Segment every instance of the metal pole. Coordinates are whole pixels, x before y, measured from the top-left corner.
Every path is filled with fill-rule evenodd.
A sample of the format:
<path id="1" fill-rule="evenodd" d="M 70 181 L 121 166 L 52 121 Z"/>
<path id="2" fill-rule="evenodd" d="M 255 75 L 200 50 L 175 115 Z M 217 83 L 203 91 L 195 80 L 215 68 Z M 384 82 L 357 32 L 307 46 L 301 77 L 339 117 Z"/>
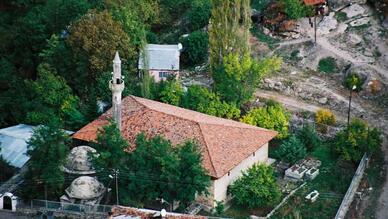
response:
<path id="1" fill-rule="evenodd" d="M 317 30 L 316 17 L 316 13 L 314 16 L 314 41 L 315 45 L 317 41 Z"/>
<path id="2" fill-rule="evenodd" d="M 45 184 L 45 204 L 46 210 L 48 206 L 47 203 L 47 184 Z"/>
<path id="3" fill-rule="evenodd" d="M 118 171 L 116 168 L 115 173 L 115 177 L 116 191 L 116 205 L 119 205 L 119 201 L 118 190 Z"/>
<path id="4" fill-rule="evenodd" d="M 349 102 L 348 113 L 347 126 L 349 129 L 350 119 L 350 115 L 351 105 L 352 93 L 352 89 L 350 89 Z"/>

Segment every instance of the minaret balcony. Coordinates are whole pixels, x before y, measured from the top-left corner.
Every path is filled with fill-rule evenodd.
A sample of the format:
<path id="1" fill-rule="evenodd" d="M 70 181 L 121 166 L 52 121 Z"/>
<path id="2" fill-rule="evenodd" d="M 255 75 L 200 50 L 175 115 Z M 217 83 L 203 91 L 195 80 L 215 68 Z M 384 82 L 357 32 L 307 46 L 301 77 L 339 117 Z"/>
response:
<path id="1" fill-rule="evenodd" d="M 124 90 L 125 84 L 124 86 L 124 81 L 120 79 L 120 82 L 122 83 L 116 83 L 116 80 L 114 84 L 113 80 L 110 80 L 109 85 L 110 90 L 113 92 L 122 92 Z"/>

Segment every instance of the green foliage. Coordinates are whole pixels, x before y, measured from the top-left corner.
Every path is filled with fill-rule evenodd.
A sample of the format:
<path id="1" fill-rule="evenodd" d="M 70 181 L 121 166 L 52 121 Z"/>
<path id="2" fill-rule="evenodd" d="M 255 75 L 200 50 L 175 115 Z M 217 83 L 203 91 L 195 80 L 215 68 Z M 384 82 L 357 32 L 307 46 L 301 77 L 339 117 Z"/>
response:
<path id="1" fill-rule="evenodd" d="M 33 82 L 27 81 L 26 83 L 29 90 L 30 100 L 28 104 L 27 121 L 33 124 L 47 124 L 53 121 L 55 121 L 65 125 L 65 127 L 76 128 L 83 122 L 83 115 L 78 110 L 78 99 L 72 92 L 71 88 L 67 85 L 65 80 L 59 76 L 56 76 L 56 71 L 49 64 L 41 64 L 38 68 L 38 79 Z"/>
<path id="2" fill-rule="evenodd" d="M 71 25 L 69 30 L 70 34 L 66 41 L 71 48 L 73 52 L 75 59 L 84 62 L 83 64 L 86 64 L 88 72 L 86 78 L 94 82 L 95 78 L 102 72 L 111 68 L 112 58 L 117 50 L 120 52 L 120 56 L 123 63 L 126 63 L 134 57 L 134 51 L 135 49 L 129 37 L 124 31 L 120 23 L 116 22 L 108 12 L 106 11 L 99 12 L 95 10 L 91 10 L 84 16 L 76 22 Z M 82 81 L 81 83 L 91 84 Z"/>
<path id="3" fill-rule="evenodd" d="M 264 11 L 268 5 L 270 1 L 268 0 L 252 0 L 251 2 L 251 6 L 252 8 L 257 10 L 260 11 Z"/>
<path id="4" fill-rule="evenodd" d="M 281 198 L 281 193 L 275 179 L 274 174 L 272 167 L 268 166 L 264 164 L 256 164 L 243 173 L 242 177 L 236 180 L 230 187 L 230 191 L 238 205 L 245 206 L 251 209 L 258 207 L 264 207 L 269 206 L 276 203 Z"/>
<path id="5" fill-rule="evenodd" d="M 189 11 L 187 13 L 187 18 L 189 22 L 189 28 L 191 31 L 195 31 L 206 26 L 208 24 L 211 13 L 211 5 L 210 0 L 192 0 L 191 3 L 191 7 Z"/>
<path id="6" fill-rule="evenodd" d="M 214 210 L 215 210 L 215 214 L 218 215 L 222 215 L 223 211 L 224 213 L 225 208 L 224 203 L 221 201 L 216 201 L 216 206 Z"/>
<path id="7" fill-rule="evenodd" d="M 203 62 L 207 61 L 208 53 L 208 34 L 205 32 L 200 31 L 196 31 L 191 33 L 188 37 L 184 38 L 182 43 L 183 45 L 184 50 L 182 54 L 182 59 L 188 66 L 192 66 L 203 63 Z"/>
<path id="8" fill-rule="evenodd" d="M 283 3 L 285 7 L 285 12 L 289 18 L 293 19 L 297 19 L 302 18 L 308 16 L 313 16 L 314 14 L 314 8 L 310 6 L 305 5 L 303 2 L 304 1 L 296 0 L 282 0 Z"/>
<path id="9" fill-rule="evenodd" d="M 210 115 L 232 119 L 237 119 L 240 115 L 240 111 L 235 104 L 225 102 L 220 100 L 220 97 L 216 94 L 210 91 L 206 88 L 197 85 L 193 85 L 188 88 L 187 92 L 183 98 L 182 103 L 182 107 L 190 109 Z"/>
<path id="10" fill-rule="evenodd" d="M 14 175 L 16 171 L 16 168 L 11 165 L 3 158 L 1 154 L 0 155 L 0 168 L 2 171 L 2 173 L 0 175 L 0 183 L 2 183 L 6 181 Z M 1 152 L 1 141 L 0 143 L 0 154 Z"/>
<path id="11" fill-rule="evenodd" d="M 318 64 L 318 70 L 325 73 L 335 73 L 338 69 L 337 70 L 337 65 L 335 59 L 332 57 L 327 57 L 322 59 L 321 59 Z"/>
<path id="12" fill-rule="evenodd" d="M 117 127 L 116 123 L 112 121 L 97 132 L 97 142 L 93 144 L 94 148 L 98 151 L 98 154 L 92 154 L 93 165 L 96 170 L 98 174 L 104 176 L 103 179 L 107 179 L 106 175 L 108 175 L 114 170 L 121 170 L 125 169 L 126 161 L 128 159 L 129 155 L 125 150 L 130 147 L 128 143 L 121 135 L 120 131 Z"/>
<path id="13" fill-rule="evenodd" d="M 318 135 L 314 127 L 311 125 L 305 124 L 301 129 L 297 131 L 296 135 L 299 140 L 303 143 L 307 150 L 308 151 L 310 152 L 314 150 L 314 148 L 318 147 L 321 143 L 320 137 Z"/>
<path id="14" fill-rule="evenodd" d="M 241 59 L 237 53 L 232 53 L 223 58 L 223 63 L 222 67 L 212 73 L 213 75 L 215 91 L 220 94 L 221 98 L 229 102 L 235 102 L 239 106 L 247 102 L 251 99 L 254 92 L 263 77 L 271 72 L 280 68 L 282 61 L 280 58 L 268 58 L 258 61 L 253 60 L 249 55 L 244 55 Z"/>
<path id="15" fill-rule="evenodd" d="M 232 0 L 228 1 L 220 0 L 212 0 L 212 9 L 210 22 L 212 23 L 209 33 L 210 57 L 210 63 L 211 71 L 213 75 L 213 79 L 220 79 L 214 76 L 215 72 L 219 71 L 222 67 L 226 57 L 229 57 L 233 53 L 235 57 L 242 57 L 246 58 L 250 52 L 249 45 L 249 31 L 251 27 L 251 16 L 250 0 Z"/>
<path id="16" fill-rule="evenodd" d="M 316 123 L 320 124 L 329 125 L 335 125 L 336 121 L 335 115 L 329 110 L 327 109 L 320 109 L 316 112 L 315 119 Z"/>
<path id="17" fill-rule="evenodd" d="M 346 76 L 344 83 L 345 87 L 349 89 L 349 90 L 353 89 L 353 86 L 357 86 L 356 87 L 355 91 L 360 91 L 362 90 L 362 86 L 364 83 L 364 81 L 359 75 L 355 74 L 350 74 Z"/>
<path id="18" fill-rule="evenodd" d="M 160 82 L 160 94 L 159 98 L 162 102 L 177 106 L 180 105 L 181 99 L 182 98 L 184 93 L 183 88 L 180 83 L 180 82 L 175 79 L 168 79 L 170 80 Z"/>
<path id="19" fill-rule="evenodd" d="M 305 146 L 302 141 L 301 141 L 294 135 L 292 135 L 286 140 L 281 144 L 277 152 L 277 157 L 278 157 L 282 160 L 290 163 L 294 163 L 302 159 L 307 156 L 307 151 Z"/>
<path id="20" fill-rule="evenodd" d="M 288 136 L 288 129 L 290 114 L 280 105 L 275 105 L 273 106 L 269 106 L 256 108 L 249 111 L 246 115 L 241 118 L 241 122 L 243 122 L 252 125 L 277 131 L 278 133 L 277 138 L 282 139 Z"/>
<path id="21" fill-rule="evenodd" d="M 369 128 L 366 122 L 359 119 L 353 119 L 348 128 L 338 133 L 335 138 L 334 149 L 343 159 L 347 161 L 358 162 L 362 157 L 364 153 L 372 154 L 382 145 L 381 133 L 378 129 L 374 128 Z"/>
<path id="22" fill-rule="evenodd" d="M 348 18 L 346 13 L 342 11 L 338 11 L 340 12 L 336 12 L 335 17 L 339 22 L 343 22 L 347 20 Z"/>
<path id="23" fill-rule="evenodd" d="M 64 163 L 70 148 L 66 144 L 68 137 L 63 131 L 56 126 L 51 124 L 48 126 L 41 126 L 36 129 L 28 142 L 28 148 L 27 153 L 30 158 L 28 168 L 25 177 L 26 184 L 23 188 L 23 194 L 24 198 L 32 199 L 33 198 L 44 198 L 44 188 L 47 187 L 47 197 L 56 199 L 63 194 L 63 188 L 65 181 L 64 173 L 61 168 Z"/>
<path id="24" fill-rule="evenodd" d="M 127 167 L 130 174 L 126 177 L 122 179 L 124 187 L 120 190 L 126 194 L 124 202 L 129 202 L 134 200 L 141 203 L 145 203 L 153 201 L 157 198 L 162 198 L 171 203 L 175 200 L 180 201 L 184 204 L 190 201 L 194 200 L 196 194 L 200 195 L 206 193 L 210 180 L 202 166 L 202 158 L 197 145 L 193 141 L 188 141 L 175 147 L 171 147 L 171 142 L 159 136 L 149 139 L 142 133 L 137 136 L 136 143 L 136 150 L 130 154 L 130 158 Z"/>

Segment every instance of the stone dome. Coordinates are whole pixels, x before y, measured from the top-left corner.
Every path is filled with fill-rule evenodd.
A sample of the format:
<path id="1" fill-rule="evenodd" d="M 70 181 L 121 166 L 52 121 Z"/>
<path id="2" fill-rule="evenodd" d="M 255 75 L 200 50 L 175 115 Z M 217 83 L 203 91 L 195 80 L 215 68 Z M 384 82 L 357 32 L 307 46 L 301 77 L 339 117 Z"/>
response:
<path id="1" fill-rule="evenodd" d="M 103 184 L 99 182 L 96 178 L 88 176 L 82 176 L 77 178 L 76 178 L 66 190 L 65 190 L 67 195 L 71 198 L 76 199 L 86 200 L 99 198 L 99 197 L 103 195 L 105 191 L 105 188 Z"/>
<path id="2" fill-rule="evenodd" d="M 89 146 L 83 146 L 85 145 L 82 146 L 74 147 L 69 154 L 67 158 L 66 162 L 63 167 L 63 171 L 72 174 L 84 175 L 87 174 L 94 174 L 95 172 L 94 168 L 93 168 L 91 160 L 90 153 L 96 153 L 97 151 L 93 148 Z"/>

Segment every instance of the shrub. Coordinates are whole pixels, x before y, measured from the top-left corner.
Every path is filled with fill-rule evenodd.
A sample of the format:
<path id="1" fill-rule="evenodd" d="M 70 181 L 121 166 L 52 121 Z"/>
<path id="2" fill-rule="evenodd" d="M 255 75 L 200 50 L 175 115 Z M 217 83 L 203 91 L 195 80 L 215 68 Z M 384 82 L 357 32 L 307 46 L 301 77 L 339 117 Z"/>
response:
<path id="1" fill-rule="evenodd" d="M 346 13 L 341 11 L 339 13 L 338 11 L 335 15 L 336 19 L 340 22 L 346 21 L 348 18 Z"/>
<path id="2" fill-rule="evenodd" d="M 350 74 L 345 78 L 344 85 L 345 87 L 349 89 L 349 90 L 353 88 L 353 86 L 356 86 L 356 91 L 360 91 L 362 88 L 363 83 L 364 85 L 364 81 L 359 75 L 355 74 Z"/>
<path id="3" fill-rule="evenodd" d="M 319 71 L 326 73 L 334 73 L 337 69 L 337 67 L 335 59 L 332 57 L 327 57 L 320 60 L 318 66 Z"/>
<path id="4" fill-rule="evenodd" d="M 285 12 L 289 18 L 294 19 L 298 19 L 303 17 L 310 16 L 313 14 L 313 8 L 309 6 L 306 6 L 302 1 L 298 0 L 282 0 L 283 3 L 285 7 Z"/>
<path id="5" fill-rule="evenodd" d="M 302 129 L 298 130 L 296 134 L 299 140 L 303 143 L 307 150 L 308 151 L 313 151 L 315 147 L 319 146 L 321 142 L 320 143 L 320 139 L 314 127 L 311 125 L 305 124 Z"/>
<path id="6" fill-rule="evenodd" d="M 230 186 L 230 192 L 234 197 L 234 199 L 238 205 L 250 208 L 263 207 L 271 205 L 277 202 L 281 198 L 281 193 L 275 179 L 274 174 L 273 168 L 264 164 L 256 164 L 250 168 L 238 179 Z"/>
<path id="7" fill-rule="evenodd" d="M 325 109 L 321 109 L 317 111 L 315 116 L 315 120 L 317 124 L 319 129 L 322 133 L 326 133 L 327 131 L 327 126 L 335 125 L 336 121 L 335 115 L 329 110 Z"/>
<path id="8" fill-rule="evenodd" d="M 170 80 L 160 82 L 160 98 L 159 98 L 162 102 L 177 106 L 180 104 L 181 100 L 182 97 L 184 93 L 183 88 L 179 82 L 177 80 L 173 79 L 168 79 Z"/>
<path id="9" fill-rule="evenodd" d="M 191 31 L 194 31 L 199 29 L 207 25 L 208 24 L 211 13 L 211 5 L 210 0 L 192 0 L 191 4 L 191 8 L 189 12 L 188 11 L 187 16 L 189 23 L 189 27 Z"/>
<path id="10" fill-rule="evenodd" d="M 277 157 L 278 157 L 282 160 L 290 163 L 294 163 L 301 159 L 302 159 L 307 155 L 307 151 L 305 146 L 295 135 L 291 135 L 289 139 L 286 140 L 282 143 L 277 151 Z"/>
<path id="11" fill-rule="evenodd" d="M 188 36 L 189 37 L 184 38 L 182 43 L 183 45 L 183 50 L 182 57 L 185 64 L 189 66 L 193 66 L 199 64 L 200 64 L 206 61 L 208 56 L 208 50 L 209 46 L 208 39 L 208 34 L 205 32 L 200 31 L 196 31 L 192 33 Z"/>
<path id="12" fill-rule="evenodd" d="M 257 126 L 277 131 L 278 133 L 277 138 L 281 139 L 288 136 L 289 114 L 280 104 L 277 103 L 273 105 L 268 105 L 265 107 L 256 108 L 249 111 L 246 115 L 242 117 L 240 121 L 248 124 Z"/>
<path id="13" fill-rule="evenodd" d="M 373 128 L 369 128 L 366 122 L 359 119 L 354 119 L 352 121 L 347 129 L 340 132 L 336 135 L 334 143 L 334 149 L 344 160 L 349 161 L 358 162 L 362 157 L 364 153 L 372 153 L 376 151 L 380 147 L 382 143 L 381 134 L 380 130 Z"/>

